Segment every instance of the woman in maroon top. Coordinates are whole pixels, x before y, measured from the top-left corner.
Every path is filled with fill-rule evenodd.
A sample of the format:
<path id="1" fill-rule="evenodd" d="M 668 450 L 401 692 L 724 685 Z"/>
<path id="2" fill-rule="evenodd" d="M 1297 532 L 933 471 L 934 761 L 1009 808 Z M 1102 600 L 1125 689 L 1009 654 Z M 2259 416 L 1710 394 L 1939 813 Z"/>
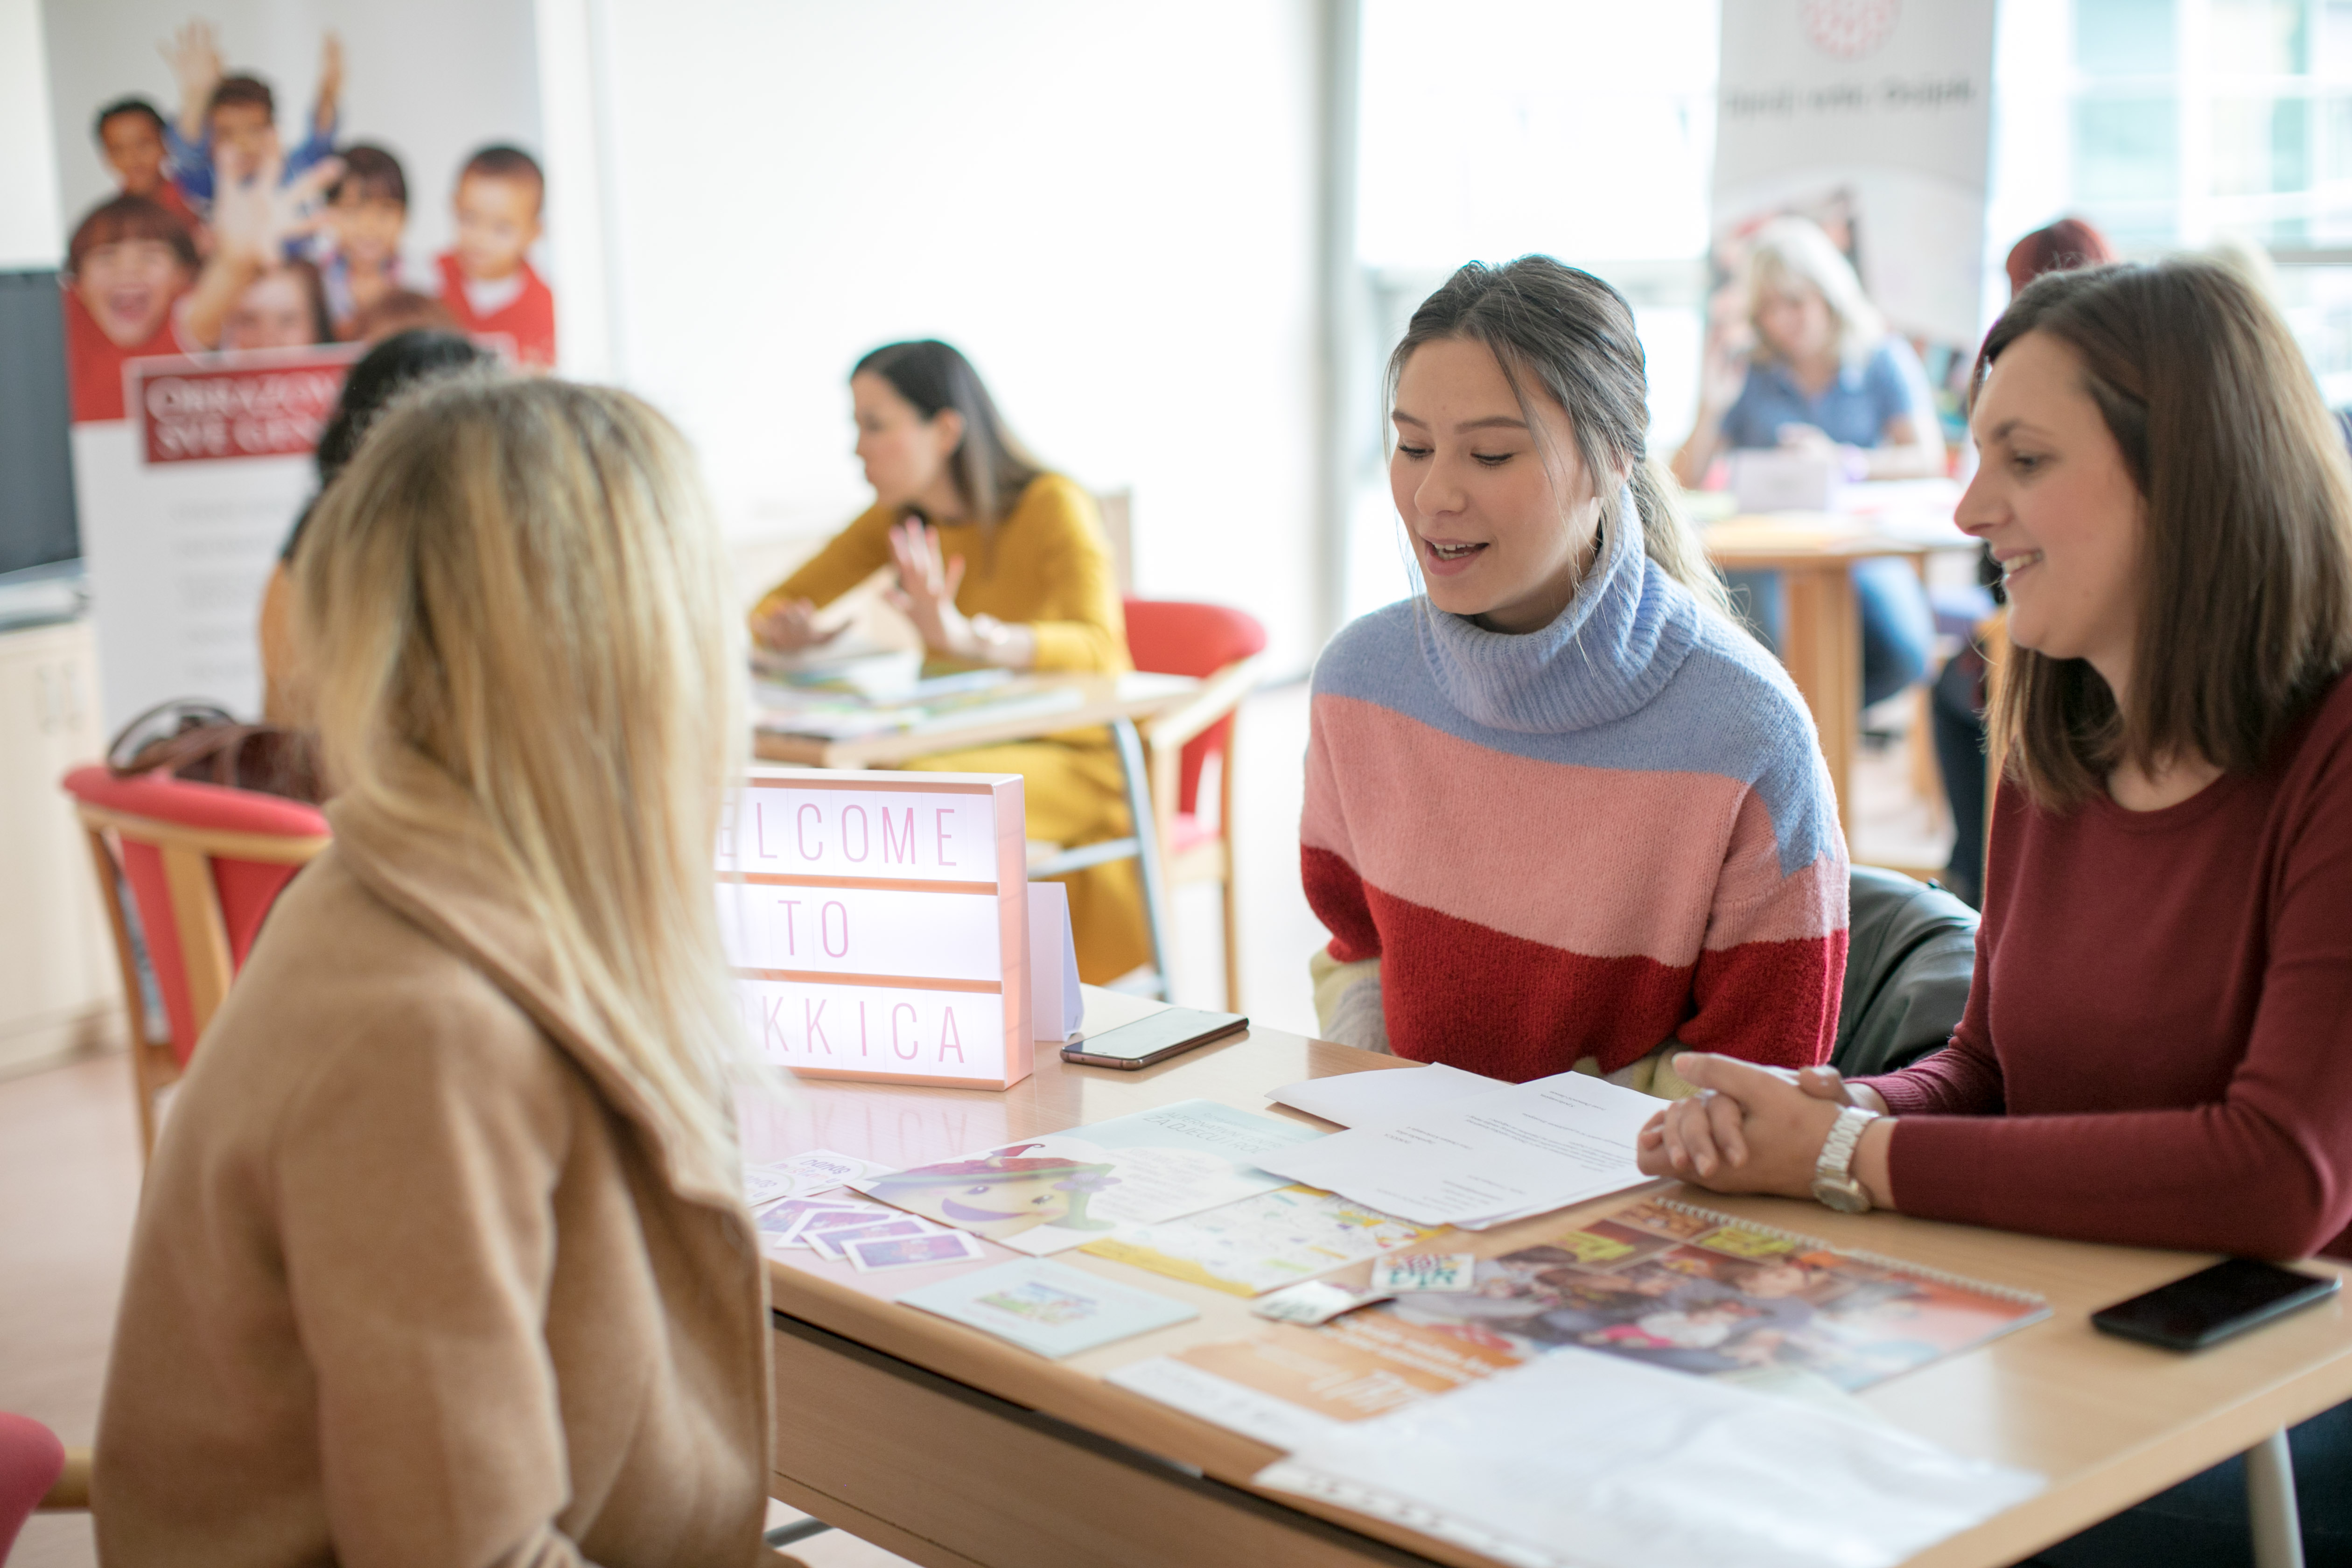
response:
<path id="1" fill-rule="evenodd" d="M 1643 1168 L 1726 1192 L 1759 1191 L 2082 1239 L 2274 1258 L 2352 1251 L 2352 467 L 2290 334 L 2266 300 L 2217 266 L 2179 262 L 2056 273 L 2021 292 L 1979 352 L 1970 420 L 1983 458 L 1957 521 L 1990 545 L 2009 594 L 2013 653 L 1990 724 L 2009 759 L 1996 797 L 1976 973 L 1966 1013 L 1948 1047 L 1902 1073 L 1846 1084 L 1828 1068 L 1785 1074 L 1722 1057 L 1681 1056 L 1676 1068 L 1703 1092 L 1664 1111 L 1643 1134 Z M 2233 1460 L 2047 1552 L 2053 1563 L 2246 1561 L 2245 1508 Z M 2352 1562 L 2352 1405 L 2326 1413 L 2291 1434 L 2311 1562 Z"/>

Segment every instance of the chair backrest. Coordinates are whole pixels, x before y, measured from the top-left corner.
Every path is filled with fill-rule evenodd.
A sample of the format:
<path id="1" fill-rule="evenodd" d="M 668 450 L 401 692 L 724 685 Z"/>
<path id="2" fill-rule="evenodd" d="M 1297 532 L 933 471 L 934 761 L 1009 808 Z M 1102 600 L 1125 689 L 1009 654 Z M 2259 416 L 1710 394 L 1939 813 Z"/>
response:
<path id="1" fill-rule="evenodd" d="M 58 1479 L 66 1461 L 65 1449 L 47 1426 L 24 1416 L 0 1411 L 0 1562 L 5 1562 L 25 1521 Z"/>
<path id="2" fill-rule="evenodd" d="M 1127 637 L 1131 659 L 1139 671 L 1205 678 L 1264 650 L 1267 638 L 1262 624 L 1244 611 L 1212 604 L 1133 599 L 1124 600 Z M 1231 741 L 1234 719 L 1229 714 L 1190 742 L 1182 748 L 1178 810 L 1195 812 L 1201 778 L 1208 757 L 1223 754 Z"/>
<path id="3" fill-rule="evenodd" d="M 1947 1044 L 1965 1008 L 1973 973 L 1978 913 L 1948 891 L 1895 872 L 1859 866 L 1851 868 L 1849 948 L 1832 1064 L 1849 1077 L 1896 1071 Z"/>
<path id="4" fill-rule="evenodd" d="M 89 765 L 68 773 L 63 785 L 76 799 L 86 826 L 112 832 L 145 938 L 149 959 L 171 1027 L 173 1054 L 184 1067 L 235 972 L 241 967 L 275 899 L 296 872 L 329 841 L 329 825 L 318 808 L 279 796 L 152 774 L 119 779 L 104 767 Z"/>

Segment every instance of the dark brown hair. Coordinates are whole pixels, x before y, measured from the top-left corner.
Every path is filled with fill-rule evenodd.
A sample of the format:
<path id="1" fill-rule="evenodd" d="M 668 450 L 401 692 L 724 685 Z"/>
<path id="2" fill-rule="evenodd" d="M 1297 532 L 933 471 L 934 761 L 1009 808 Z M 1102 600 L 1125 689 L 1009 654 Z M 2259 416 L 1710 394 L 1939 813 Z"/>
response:
<path id="1" fill-rule="evenodd" d="M 2262 767 L 2286 730 L 2352 659 L 2352 462 L 2288 328 L 2265 299 L 2230 271 L 2208 261 L 2182 259 L 2154 265 L 2119 264 L 2045 275 L 2022 290 L 1990 332 L 1972 372 L 1972 402 L 1999 355 L 2027 332 L 2040 331 L 2069 348 L 2145 504 L 2137 626 L 2126 709 L 2086 660 L 2011 650 L 1990 720 L 2007 749 L 2006 769 L 2039 805 L 2063 810 L 2100 792 L 2106 774 L 2126 759 L 2149 770 L 2190 756 L 2241 773 Z"/>
<path id="2" fill-rule="evenodd" d="M 273 121 L 275 117 L 274 93 L 268 84 L 254 76 L 240 74 L 225 77 L 215 86 L 207 102 L 205 121 L 208 127 L 212 117 L 222 107 L 236 105 L 258 106 Z"/>
<path id="3" fill-rule="evenodd" d="M 78 275 L 89 252 L 106 245 L 134 240 L 152 240 L 169 245 L 180 265 L 194 278 L 201 266 L 194 241 L 184 223 L 161 205 L 144 196 L 123 195 L 111 199 L 92 209 L 76 227 L 69 242 L 67 272 Z"/>
<path id="4" fill-rule="evenodd" d="M 404 170 L 396 156 L 383 147 L 368 143 L 355 143 L 341 150 L 339 154 L 344 168 L 327 193 L 330 202 L 340 200 L 348 189 L 354 189 L 362 199 L 374 198 L 392 201 L 405 208 L 409 202 Z"/>
<path id="5" fill-rule="evenodd" d="M 108 121 L 121 115 L 132 114 L 142 116 L 149 121 L 159 137 L 163 135 L 166 125 L 163 117 L 152 102 L 141 97 L 128 96 L 109 102 L 98 110 L 92 122 L 93 135 L 102 143 L 104 137 L 104 128 Z"/>
<path id="6" fill-rule="evenodd" d="M 2048 272 L 2077 269 L 2116 260 L 2115 253 L 2102 234 L 2084 219 L 2065 217 L 2021 237 L 2011 250 L 2004 265 L 2014 295 L 2037 278 Z"/>
<path id="7" fill-rule="evenodd" d="M 508 144 L 492 144 L 472 153 L 459 171 L 459 184 L 470 177 L 516 182 L 529 184 L 534 190 L 534 208 L 543 210 L 545 185 L 543 172 L 538 162 L 523 149 Z"/>
<path id="8" fill-rule="evenodd" d="M 1542 255 L 1527 255 L 1496 268 L 1475 261 L 1465 265 L 1418 307 L 1387 365 L 1386 400 L 1392 409 L 1401 375 L 1412 353 L 1426 342 L 1446 339 L 1473 339 L 1491 351 L 1534 430 L 1538 428 L 1528 402 L 1528 381 L 1568 414 L 1583 466 L 1597 486 L 1614 468 L 1626 468 L 1650 558 L 1711 607 L 1727 611 L 1724 586 L 1678 510 L 1678 488 L 1644 457 L 1649 417 L 1644 353 L 1628 301 L 1605 280 Z"/>
<path id="9" fill-rule="evenodd" d="M 1043 468 L 1011 432 L 971 362 L 951 345 L 935 339 L 886 344 L 859 359 L 851 374 L 878 374 L 928 422 L 950 407 L 961 416 L 964 433 L 949 462 L 958 493 L 973 520 L 987 529 L 1003 521 Z"/>

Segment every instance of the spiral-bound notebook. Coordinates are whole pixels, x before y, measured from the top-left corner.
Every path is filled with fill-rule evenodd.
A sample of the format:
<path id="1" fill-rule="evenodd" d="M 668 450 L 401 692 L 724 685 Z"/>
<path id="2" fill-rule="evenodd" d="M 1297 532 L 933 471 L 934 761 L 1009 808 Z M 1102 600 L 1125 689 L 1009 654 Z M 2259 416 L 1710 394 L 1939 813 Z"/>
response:
<path id="1" fill-rule="evenodd" d="M 1654 1200 L 1480 1264 L 1470 1293 L 1401 1296 L 1386 1309 L 1406 1322 L 1528 1355 L 1573 1345 L 1701 1375 L 1737 1374 L 1769 1369 L 1800 1369 L 1852 1391 L 1965 1350 L 2048 1315 L 2047 1301 L 2028 1293 L 1958 1278 L 1670 1200 Z"/>

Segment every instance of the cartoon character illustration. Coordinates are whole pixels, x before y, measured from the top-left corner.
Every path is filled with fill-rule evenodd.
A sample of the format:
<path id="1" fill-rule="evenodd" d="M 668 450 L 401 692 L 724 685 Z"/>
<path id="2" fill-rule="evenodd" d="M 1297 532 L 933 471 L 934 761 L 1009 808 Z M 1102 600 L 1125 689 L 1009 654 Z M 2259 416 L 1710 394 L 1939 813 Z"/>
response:
<path id="1" fill-rule="evenodd" d="M 1087 1207 L 1095 1194 L 1118 1183 L 1113 1165 L 1052 1156 L 1024 1157 L 1026 1151 L 1045 1146 L 1033 1142 L 1005 1146 L 980 1158 L 922 1167 L 878 1178 L 866 1191 L 877 1200 L 945 1222 L 988 1239 L 1001 1240 L 1045 1224 L 1083 1231 L 1108 1231 L 1114 1223 L 1088 1216 Z"/>

